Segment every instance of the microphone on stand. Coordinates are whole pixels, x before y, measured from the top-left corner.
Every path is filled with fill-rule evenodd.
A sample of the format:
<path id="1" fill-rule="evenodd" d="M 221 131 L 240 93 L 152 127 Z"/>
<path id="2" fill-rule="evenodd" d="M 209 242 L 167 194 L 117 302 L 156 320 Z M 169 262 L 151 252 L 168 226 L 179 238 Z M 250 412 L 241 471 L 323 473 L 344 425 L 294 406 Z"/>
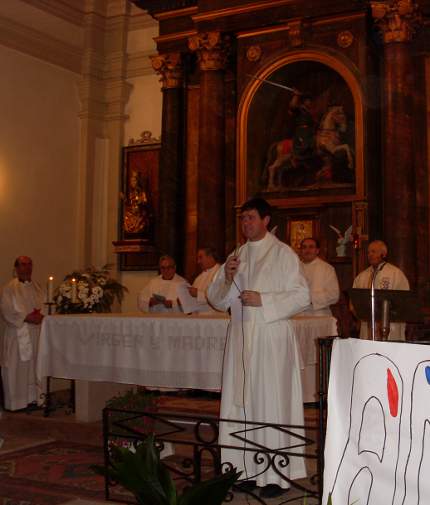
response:
<path id="1" fill-rule="evenodd" d="M 381 263 L 375 268 L 374 269 L 371 280 L 371 332 L 372 340 L 375 340 L 376 331 L 375 308 L 375 282 L 377 274 L 382 270 L 386 263 L 385 261 Z"/>
<path id="2" fill-rule="evenodd" d="M 386 341 L 388 338 L 390 331 L 390 301 L 386 299 L 384 299 L 382 303 L 382 312 L 381 323 L 382 321 L 381 327 L 382 339 Z"/>

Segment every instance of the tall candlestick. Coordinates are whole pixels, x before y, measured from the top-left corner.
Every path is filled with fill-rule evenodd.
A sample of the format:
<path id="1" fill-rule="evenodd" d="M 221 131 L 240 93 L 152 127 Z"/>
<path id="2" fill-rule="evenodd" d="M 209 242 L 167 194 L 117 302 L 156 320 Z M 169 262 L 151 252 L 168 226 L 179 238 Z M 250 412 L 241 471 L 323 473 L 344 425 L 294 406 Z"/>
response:
<path id="1" fill-rule="evenodd" d="M 72 283 L 71 298 L 71 302 L 73 303 L 77 303 L 77 290 L 76 279 L 74 278 L 72 278 Z"/>
<path id="2" fill-rule="evenodd" d="M 52 275 L 48 278 L 47 287 L 47 301 L 48 303 L 52 303 L 53 301 L 53 291 L 54 287 L 53 282 L 54 279 Z"/>

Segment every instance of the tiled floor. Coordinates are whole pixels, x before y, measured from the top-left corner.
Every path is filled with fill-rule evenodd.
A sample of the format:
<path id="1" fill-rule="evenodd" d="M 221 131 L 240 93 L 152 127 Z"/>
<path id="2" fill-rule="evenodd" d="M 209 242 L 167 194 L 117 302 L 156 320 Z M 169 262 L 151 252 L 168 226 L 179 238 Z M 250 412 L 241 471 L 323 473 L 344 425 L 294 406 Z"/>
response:
<path id="1" fill-rule="evenodd" d="M 67 415 L 59 410 L 50 417 L 45 419 L 40 411 L 29 414 L 21 413 L 4 413 L 0 419 L 0 434 L 4 439 L 4 443 L 0 450 L 0 455 L 23 448 L 27 448 L 55 440 L 66 439 L 88 444 L 101 445 L 102 441 L 101 428 L 101 423 L 76 423 L 73 415 Z M 317 500 L 311 498 L 305 499 L 300 491 L 291 489 L 280 498 L 270 500 L 266 500 L 267 505 L 278 505 L 286 503 L 294 505 L 317 505 Z M 236 493 L 231 503 L 235 505 L 255 505 L 261 502 L 249 496 Z M 104 502 L 79 499 L 73 499 L 66 505 L 99 505 Z M 310 474 L 315 473 L 315 465 L 307 469 Z M 115 502 L 107 502 L 112 504 Z"/>

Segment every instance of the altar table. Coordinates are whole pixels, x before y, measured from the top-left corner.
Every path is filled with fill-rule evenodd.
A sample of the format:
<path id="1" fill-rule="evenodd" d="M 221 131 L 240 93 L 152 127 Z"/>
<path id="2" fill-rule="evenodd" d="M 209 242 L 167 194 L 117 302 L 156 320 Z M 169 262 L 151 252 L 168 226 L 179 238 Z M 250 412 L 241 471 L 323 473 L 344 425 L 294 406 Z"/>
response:
<path id="1" fill-rule="evenodd" d="M 42 324 L 37 362 L 37 375 L 39 379 L 48 376 L 89 381 L 99 381 L 160 387 L 187 388 L 213 390 L 221 390 L 222 361 L 229 319 L 226 314 L 203 315 L 122 313 L 118 314 L 97 314 L 57 315 L 45 317 Z M 291 320 L 298 340 L 302 370 L 316 364 L 316 350 L 314 338 L 336 335 L 336 320 L 332 317 L 296 317 Z"/>

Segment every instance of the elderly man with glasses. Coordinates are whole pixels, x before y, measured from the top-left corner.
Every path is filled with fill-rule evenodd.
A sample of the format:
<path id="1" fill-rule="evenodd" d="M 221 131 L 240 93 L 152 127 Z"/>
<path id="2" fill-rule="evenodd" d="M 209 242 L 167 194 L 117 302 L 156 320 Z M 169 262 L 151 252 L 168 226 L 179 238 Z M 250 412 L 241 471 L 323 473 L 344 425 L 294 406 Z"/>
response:
<path id="1" fill-rule="evenodd" d="M 166 255 L 160 258 L 159 265 L 160 275 L 150 281 L 138 295 L 138 309 L 144 312 L 180 312 L 180 307 L 178 304 L 178 297 L 177 290 L 178 286 L 187 282 L 184 278 L 176 274 L 176 265 L 175 260 L 171 257 Z"/>

